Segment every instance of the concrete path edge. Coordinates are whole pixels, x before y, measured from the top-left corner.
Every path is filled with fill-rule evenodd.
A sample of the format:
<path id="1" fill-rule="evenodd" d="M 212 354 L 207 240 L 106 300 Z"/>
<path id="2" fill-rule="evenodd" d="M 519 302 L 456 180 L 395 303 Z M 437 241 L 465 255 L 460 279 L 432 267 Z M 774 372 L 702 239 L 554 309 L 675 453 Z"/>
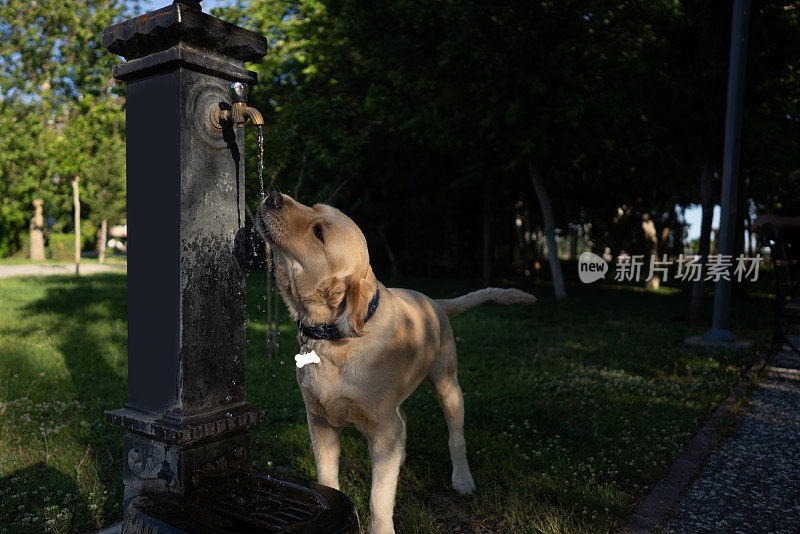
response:
<path id="1" fill-rule="evenodd" d="M 753 363 L 737 385 L 733 387 L 729 394 L 716 409 L 704 425 L 691 440 L 682 454 L 675 460 L 666 476 L 659 480 L 650 492 L 643 500 L 629 519 L 627 525 L 619 530 L 620 533 L 633 534 L 646 534 L 651 532 L 665 520 L 667 514 L 676 503 L 714 447 L 718 436 L 715 427 L 717 421 L 729 413 L 733 404 L 745 394 L 752 375 L 762 370 L 765 354 L 760 354 L 758 360 Z"/>
<path id="2" fill-rule="evenodd" d="M 30 264 L 8 265 L 0 265 L 0 278 L 31 276 L 75 275 L 75 263 L 70 264 Z M 116 264 L 81 264 L 80 269 L 80 275 L 86 275 L 99 273 L 116 272 L 125 272 L 127 266 Z"/>

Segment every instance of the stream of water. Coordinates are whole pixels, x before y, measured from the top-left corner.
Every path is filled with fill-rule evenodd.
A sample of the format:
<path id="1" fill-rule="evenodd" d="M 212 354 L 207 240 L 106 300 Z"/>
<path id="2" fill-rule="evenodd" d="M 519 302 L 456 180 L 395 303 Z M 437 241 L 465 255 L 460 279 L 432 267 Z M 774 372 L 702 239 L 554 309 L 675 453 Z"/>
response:
<path id="1" fill-rule="evenodd" d="M 272 285 L 273 255 L 270 245 L 265 240 L 266 283 L 267 287 L 266 294 L 263 299 L 266 303 L 267 326 L 266 341 L 267 349 L 272 356 L 277 353 L 278 345 L 279 322 L 278 307 L 278 301 L 275 297 Z M 263 178 L 264 142 L 263 133 L 263 129 L 260 124 L 257 128 L 258 136 L 258 176 L 260 188 L 261 202 L 266 198 Z M 257 248 L 255 239 L 253 239 L 253 251 L 254 257 L 258 256 Z M 257 305 L 258 309 L 261 310 L 261 306 Z M 253 234 L 253 238 L 257 237 Z"/>
<path id="2" fill-rule="evenodd" d="M 265 197 L 265 192 L 263 180 L 263 161 L 264 157 L 263 138 L 263 129 L 261 125 L 257 126 L 258 136 L 259 153 L 258 160 L 258 175 L 260 186 L 261 201 L 263 201 Z"/>

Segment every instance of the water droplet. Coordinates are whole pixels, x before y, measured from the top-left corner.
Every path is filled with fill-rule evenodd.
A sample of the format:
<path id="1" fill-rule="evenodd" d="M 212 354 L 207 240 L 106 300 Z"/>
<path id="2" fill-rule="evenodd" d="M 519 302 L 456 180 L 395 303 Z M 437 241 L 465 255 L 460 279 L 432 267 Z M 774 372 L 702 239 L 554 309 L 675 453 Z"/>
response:
<path id="1" fill-rule="evenodd" d="M 229 395 L 225 397 L 225 401 L 227 402 L 231 402 L 232 401 L 232 397 Z"/>
<path id="2" fill-rule="evenodd" d="M 231 385 L 235 387 L 236 385 L 236 381 L 231 381 Z"/>

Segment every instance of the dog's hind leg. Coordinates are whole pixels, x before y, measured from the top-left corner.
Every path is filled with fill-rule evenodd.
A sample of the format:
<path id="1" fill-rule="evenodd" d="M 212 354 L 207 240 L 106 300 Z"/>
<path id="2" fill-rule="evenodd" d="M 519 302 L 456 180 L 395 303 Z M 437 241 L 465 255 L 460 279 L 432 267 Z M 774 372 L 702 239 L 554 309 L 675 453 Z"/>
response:
<path id="1" fill-rule="evenodd" d="M 463 429 L 464 425 L 464 406 L 463 395 L 457 377 L 456 353 L 455 344 L 450 333 L 450 340 L 443 340 L 441 351 L 431 367 L 428 377 L 435 390 L 446 419 L 449 433 L 449 448 L 453 467 L 452 482 L 454 489 L 462 494 L 472 493 L 475 489 L 475 484 L 471 475 L 466 456 L 466 446 Z"/>

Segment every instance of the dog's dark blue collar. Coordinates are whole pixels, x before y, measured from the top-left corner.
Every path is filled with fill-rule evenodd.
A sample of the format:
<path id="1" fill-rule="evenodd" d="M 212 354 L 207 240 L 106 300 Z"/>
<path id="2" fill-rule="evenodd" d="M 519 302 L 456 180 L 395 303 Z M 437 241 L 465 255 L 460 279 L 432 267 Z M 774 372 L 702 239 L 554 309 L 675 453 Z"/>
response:
<path id="1" fill-rule="evenodd" d="M 344 337 L 338 328 L 335 324 L 325 324 L 310 326 L 305 325 L 298 320 L 298 325 L 301 335 L 313 339 L 320 339 L 332 341 L 340 340 Z M 379 288 L 376 288 L 375 294 L 369 304 L 367 312 L 364 318 L 364 323 L 367 323 L 374 314 L 379 304 L 380 296 Z"/>

